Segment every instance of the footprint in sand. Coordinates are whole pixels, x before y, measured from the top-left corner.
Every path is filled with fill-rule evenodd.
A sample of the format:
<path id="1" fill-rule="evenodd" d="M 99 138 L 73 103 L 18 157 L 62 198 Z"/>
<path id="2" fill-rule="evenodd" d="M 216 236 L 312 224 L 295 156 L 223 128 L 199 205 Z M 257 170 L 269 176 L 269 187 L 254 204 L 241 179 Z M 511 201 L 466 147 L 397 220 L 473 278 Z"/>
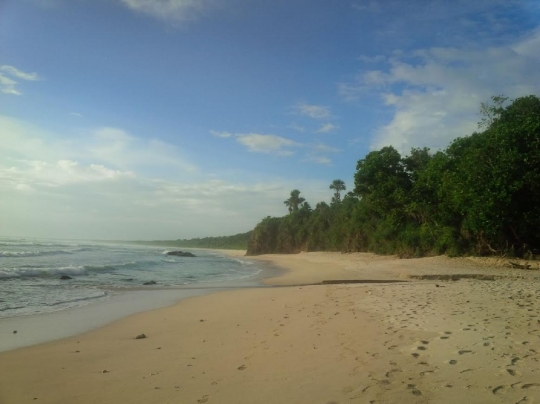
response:
<path id="1" fill-rule="evenodd" d="M 540 384 L 538 383 L 527 383 L 529 384 L 525 384 L 520 388 L 525 389 L 536 389 L 540 388 Z"/>
<path id="2" fill-rule="evenodd" d="M 422 392 L 418 389 L 417 389 L 415 384 L 408 384 L 407 388 L 410 389 L 412 394 L 417 396 L 421 396 L 422 394 Z"/>

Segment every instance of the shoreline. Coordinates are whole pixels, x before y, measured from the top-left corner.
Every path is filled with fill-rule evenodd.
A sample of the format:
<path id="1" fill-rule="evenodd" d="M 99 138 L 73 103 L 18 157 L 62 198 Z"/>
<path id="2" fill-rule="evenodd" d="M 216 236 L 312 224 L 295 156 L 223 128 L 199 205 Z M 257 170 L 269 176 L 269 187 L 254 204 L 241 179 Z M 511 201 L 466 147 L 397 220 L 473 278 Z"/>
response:
<path id="1" fill-rule="evenodd" d="M 428 403 L 480 403 L 533 402 L 540 399 L 540 309 L 536 303 L 540 295 L 540 271 L 520 271 L 505 268 L 495 262 L 441 257 L 407 260 L 363 254 L 305 253 L 292 256 L 263 256 L 246 258 L 287 268 L 279 277 L 265 279 L 266 284 L 294 284 L 289 287 L 245 288 L 189 298 L 171 306 L 132 315 L 95 330 L 73 337 L 0 354 L 0 402 L 7 404 L 38 400 L 42 403 L 114 403 L 118 402 L 143 403 L 185 402 L 190 403 L 340 403 Z M 345 279 L 408 279 L 407 283 L 305 285 L 338 277 Z M 493 280 L 464 279 L 457 281 L 410 279 L 410 276 L 456 276 L 461 274 L 475 275 L 490 274 L 499 276 Z M 148 337 L 137 341 L 134 337 L 142 333 Z M 302 281 L 304 286 L 293 286 Z"/>
<path id="2" fill-rule="evenodd" d="M 51 312 L 29 315 L 0 318 L 0 352 L 4 352 L 72 337 L 106 326 L 114 322 L 139 313 L 156 310 L 176 304 L 185 299 L 228 290 L 259 287 L 266 287 L 263 282 L 266 277 L 273 277 L 280 274 L 282 270 L 274 267 L 270 264 L 259 263 L 260 272 L 250 276 L 230 281 L 214 282 L 203 282 L 181 286 L 164 288 L 154 287 L 142 287 L 125 290 L 108 290 L 110 295 L 105 299 L 79 306 Z M 232 250 L 227 254 L 226 250 L 212 250 L 227 256 L 232 259 L 242 257 L 243 250 Z"/>

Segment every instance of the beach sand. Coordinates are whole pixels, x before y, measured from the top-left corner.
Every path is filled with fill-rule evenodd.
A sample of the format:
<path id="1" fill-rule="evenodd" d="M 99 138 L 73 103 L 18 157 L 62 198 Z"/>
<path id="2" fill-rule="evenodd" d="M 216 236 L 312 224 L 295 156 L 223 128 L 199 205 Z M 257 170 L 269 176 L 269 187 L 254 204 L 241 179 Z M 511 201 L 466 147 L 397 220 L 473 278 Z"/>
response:
<path id="1" fill-rule="evenodd" d="M 74 337 L 0 354 L 0 404 L 23 403 L 295 403 L 540 403 L 540 274 L 538 262 L 529 270 L 510 269 L 506 260 L 437 257 L 405 260 L 368 254 L 304 253 L 294 255 L 269 255 L 248 258 L 264 261 L 289 270 L 264 282 L 285 287 L 236 290 L 189 298 L 173 306 L 130 316 L 99 329 Z M 396 280 L 402 282 L 323 285 L 305 285 L 335 279 L 350 280 Z M 147 338 L 134 339 L 143 332 Z"/>

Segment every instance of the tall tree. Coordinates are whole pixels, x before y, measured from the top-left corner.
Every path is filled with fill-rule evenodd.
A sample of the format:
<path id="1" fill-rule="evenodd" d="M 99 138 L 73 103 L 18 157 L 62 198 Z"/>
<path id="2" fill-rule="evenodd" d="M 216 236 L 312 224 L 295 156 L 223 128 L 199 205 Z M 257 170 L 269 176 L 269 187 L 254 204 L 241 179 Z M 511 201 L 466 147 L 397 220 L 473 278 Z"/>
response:
<path id="1" fill-rule="evenodd" d="M 305 198 L 299 196 L 301 192 L 299 190 L 295 189 L 296 190 L 291 191 L 290 198 L 283 202 L 288 207 L 289 213 L 294 213 L 298 211 L 300 205 L 304 202 L 305 202 Z"/>
<path id="2" fill-rule="evenodd" d="M 346 187 L 344 181 L 340 180 L 341 179 L 336 179 L 330 184 L 329 189 L 335 190 L 332 202 L 340 203 L 341 201 L 341 191 L 345 191 Z"/>

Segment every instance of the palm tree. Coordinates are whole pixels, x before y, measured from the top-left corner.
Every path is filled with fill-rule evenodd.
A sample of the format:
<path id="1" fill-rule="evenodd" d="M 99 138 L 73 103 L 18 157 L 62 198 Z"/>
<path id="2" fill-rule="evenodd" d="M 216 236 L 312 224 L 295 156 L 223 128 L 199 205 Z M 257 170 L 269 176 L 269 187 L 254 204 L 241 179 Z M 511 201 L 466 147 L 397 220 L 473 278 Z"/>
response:
<path id="1" fill-rule="evenodd" d="M 329 187 L 331 189 L 335 191 L 332 201 L 333 202 L 341 203 L 341 199 L 340 192 L 346 190 L 345 182 L 339 179 L 335 179 Z"/>
<path id="2" fill-rule="evenodd" d="M 300 191 L 296 189 L 292 191 L 291 190 L 290 198 L 283 202 L 288 207 L 289 213 L 297 212 L 301 203 L 305 202 L 305 198 L 298 196 L 300 195 Z"/>

